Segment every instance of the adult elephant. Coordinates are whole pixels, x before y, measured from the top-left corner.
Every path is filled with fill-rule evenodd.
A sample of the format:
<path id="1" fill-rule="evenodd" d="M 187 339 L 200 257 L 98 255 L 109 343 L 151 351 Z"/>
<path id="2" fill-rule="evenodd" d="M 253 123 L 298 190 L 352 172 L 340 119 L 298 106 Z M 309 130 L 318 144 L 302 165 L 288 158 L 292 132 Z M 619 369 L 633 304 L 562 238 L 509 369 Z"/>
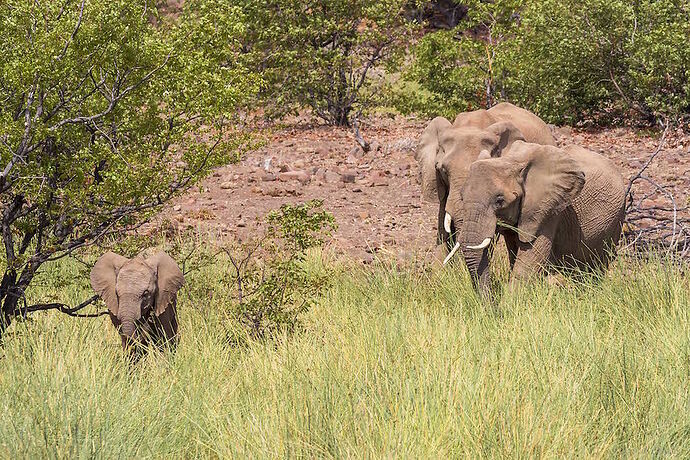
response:
<path id="1" fill-rule="evenodd" d="M 438 222 L 438 244 L 449 243 L 451 234 L 462 227 L 462 206 L 463 198 L 462 189 L 468 174 L 470 166 L 481 154 L 485 157 L 497 157 L 517 139 L 544 145 L 557 145 L 548 126 L 535 114 L 509 103 L 501 103 L 487 110 L 478 110 L 459 114 L 452 125 L 446 118 L 438 117 L 431 121 L 422 134 L 416 156 L 420 166 L 423 198 L 428 201 L 439 201 Z"/>
<path id="2" fill-rule="evenodd" d="M 488 286 L 489 247 L 494 236 L 498 233 L 504 236 L 508 249 L 511 268 L 511 278 L 525 277 L 537 273 L 551 263 L 592 267 L 606 266 L 620 237 L 624 214 L 626 184 L 616 166 L 607 158 L 578 146 L 572 145 L 561 149 L 554 147 L 516 141 L 502 157 L 478 160 L 472 164 L 462 191 L 465 203 L 460 242 L 463 255 L 475 284 L 484 292 Z"/>

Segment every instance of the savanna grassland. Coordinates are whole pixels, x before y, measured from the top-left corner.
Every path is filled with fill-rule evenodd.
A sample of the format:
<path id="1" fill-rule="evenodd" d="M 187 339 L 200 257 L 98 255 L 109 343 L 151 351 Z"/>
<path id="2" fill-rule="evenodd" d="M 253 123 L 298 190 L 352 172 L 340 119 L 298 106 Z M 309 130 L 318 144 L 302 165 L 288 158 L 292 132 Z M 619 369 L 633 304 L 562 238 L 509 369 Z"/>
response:
<path id="1" fill-rule="evenodd" d="M 298 332 L 267 341 L 236 341 L 239 331 L 231 313 L 232 294 L 222 275 L 231 271 L 230 265 L 221 259 L 190 274 L 179 298 L 181 340 L 176 352 L 153 350 L 135 366 L 125 360 L 109 318 L 76 319 L 45 312 L 13 324 L 0 348 L 0 458 L 181 458 L 392 457 L 415 458 L 475 457 L 643 457 L 688 458 L 690 450 L 690 283 L 681 266 L 670 262 L 621 259 L 601 278 L 586 276 L 557 283 L 544 282 L 507 292 L 497 308 L 479 303 L 464 269 L 433 269 L 380 262 L 365 268 L 314 253 L 308 260 L 309 273 L 331 276 L 332 284 L 304 317 Z M 67 262 L 52 266 L 42 276 L 35 300 L 57 297 L 73 305 L 91 295 L 81 265 Z"/>

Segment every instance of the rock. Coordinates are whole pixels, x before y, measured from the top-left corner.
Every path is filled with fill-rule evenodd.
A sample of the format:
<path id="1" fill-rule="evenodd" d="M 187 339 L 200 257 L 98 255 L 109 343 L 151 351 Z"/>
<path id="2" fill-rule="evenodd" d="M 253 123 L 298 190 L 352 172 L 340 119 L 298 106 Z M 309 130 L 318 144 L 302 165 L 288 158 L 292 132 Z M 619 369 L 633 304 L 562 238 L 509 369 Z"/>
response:
<path id="1" fill-rule="evenodd" d="M 359 213 L 358 216 L 361 220 L 365 220 L 370 217 L 370 215 L 367 211 L 363 211 Z"/>
<path id="2" fill-rule="evenodd" d="M 389 180 L 382 171 L 373 171 L 369 177 L 371 187 L 381 186 L 385 186 L 389 185 Z"/>
<path id="3" fill-rule="evenodd" d="M 268 172 L 263 172 L 261 175 L 261 180 L 265 182 L 271 182 L 276 180 L 276 175 Z"/>
<path id="4" fill-rule="evenodd" d="M 221 189 L 228 189 L 232 188 L 233 185 L 232 182 L 228 181 L 221 183 L 220 186 Z"/>
<path id="5" fill-rule="evenodd" d="M 356 171 L 349 170 L 345 170 L 341 175 L 341 180 L 345 183 L 354 183 L 356 178 Z"/>
<path id="6" fill-rule="evenodd" d="M 352 192 L 362 192 L 362 188 L 358 186 L 356 186 L 352 188 Z"/>
<path id="7" fill-rule="evenodd" d="M 176 205 L 173 207 L 173 211 L 178 212 L 181 210 L 181 206 L 180 205 Z"/>
<path id="8" fill-rule="evenodd" d="M 291 171 L 291 169 L 289 165 L 285 164 L 281 164 L 279 167 L 279 171 L 282 172 L 286 172 Z"/>
<path id="9" fill-rule="evenodd" d="M 299 170 L 293 171 L 281 172 L 278 176 L 279 180 L 287 182 L 288 181 L 296 180 L 303 184 L 309 183 L 311 176 L 307 171 Z"/>
<path id="10" fill-rule="evenodd" d="M 366 252 L 362 254 L 362 263 L 367 265 L 373 263 L 374 259 L 374 256 L 371 254 L 367 252 Z"/>
<path id="11" fill-rule="evenodd" d="M 325 173 L 324 178 L 326 183 L 336 183 L 341 181 L 340 176 L 341 175 L 331 170 L 327 170 Z"/>
<path id="12" fill-rule="evenodd" d="M 214 172 L 212 176 L 215 177 L 222 177 L 222 174 L 218 172 Z"/>
<path id="13" fill-rule="evenodd" d="M 236 227 L 240 227 L 241 228 L 246 227 L 246 222 L 242 219 L 241 219 L 236 223 Z"/>
<path id="14" fill-rule="evenodd" d="M 358 146 L 351 148 L 349 155 L 355 158 L 361 158 L 364 154 L 363 150 Z"/>
<path id="15" fill-rule="evenodd" d="M 348 156 L 346 159 L 346 163 L 351 164 L 356 164 L 358 161 L 358 159 L 352 155 L 348 155 Z"/>

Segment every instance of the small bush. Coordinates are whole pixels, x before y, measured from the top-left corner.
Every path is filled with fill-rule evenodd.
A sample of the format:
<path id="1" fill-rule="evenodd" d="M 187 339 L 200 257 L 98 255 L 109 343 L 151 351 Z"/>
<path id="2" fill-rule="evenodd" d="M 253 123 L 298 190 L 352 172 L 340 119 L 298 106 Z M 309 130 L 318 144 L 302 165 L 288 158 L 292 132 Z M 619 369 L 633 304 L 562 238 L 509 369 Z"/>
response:
<path id="1" fill-rule="evenodd" d="M 235 271 L 225 276 L 229 285 L 234 287 L 235 299 L 233 317 L 238 319 L 251 338 L 259 339 L 268 338 L 280 332 L 293 332 L 298 325 L 300 316 L 310 308 L 327 285 L 327 276 L 307 272 L 305 262 L 308 249 L 322 246 L 324 240 L 335 228 L 334 217 L 321 209 L 322 201 L 315 200 L 301 205 L 284 205 L 277 211 L 272 211 L 266 218 L 267 227 L 260 238 L 244 244 L 236 250 L 224 249 Z"/>

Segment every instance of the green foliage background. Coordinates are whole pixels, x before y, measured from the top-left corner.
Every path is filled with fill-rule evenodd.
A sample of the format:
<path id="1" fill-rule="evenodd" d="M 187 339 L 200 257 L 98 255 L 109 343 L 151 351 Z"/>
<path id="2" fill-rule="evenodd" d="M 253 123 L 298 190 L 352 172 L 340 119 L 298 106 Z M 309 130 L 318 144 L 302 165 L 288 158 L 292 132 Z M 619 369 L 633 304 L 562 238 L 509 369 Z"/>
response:
<path id="1" fill-rule="evenodd" d="M 429 115 L 453 115 L 460 111 L 487 106 L 486 85 L 490 86 L 495 100 L 508 100 L 531 110 L 550 122 L 573 123 L 593 117 L 600 122 L 619 124 L 631 120 L 647 122 L 662 118 L 678 119 L 690 113 L 690 53 L 686 45 L 690 32 L 690 4 L 684 0 L 547 0 L 543 1 L 513 0 L 491 2 L 467 1 L 470 11 L 467 18 L 453 30 L 430 33 L 424 36 L 414 48 L 414 58 L 404 74 L 404 80 L 415 83 L 421 91 L 405 91 L 405 85 L 392 97 L 396 106 L 406 112 L 415 111 Z"/>

